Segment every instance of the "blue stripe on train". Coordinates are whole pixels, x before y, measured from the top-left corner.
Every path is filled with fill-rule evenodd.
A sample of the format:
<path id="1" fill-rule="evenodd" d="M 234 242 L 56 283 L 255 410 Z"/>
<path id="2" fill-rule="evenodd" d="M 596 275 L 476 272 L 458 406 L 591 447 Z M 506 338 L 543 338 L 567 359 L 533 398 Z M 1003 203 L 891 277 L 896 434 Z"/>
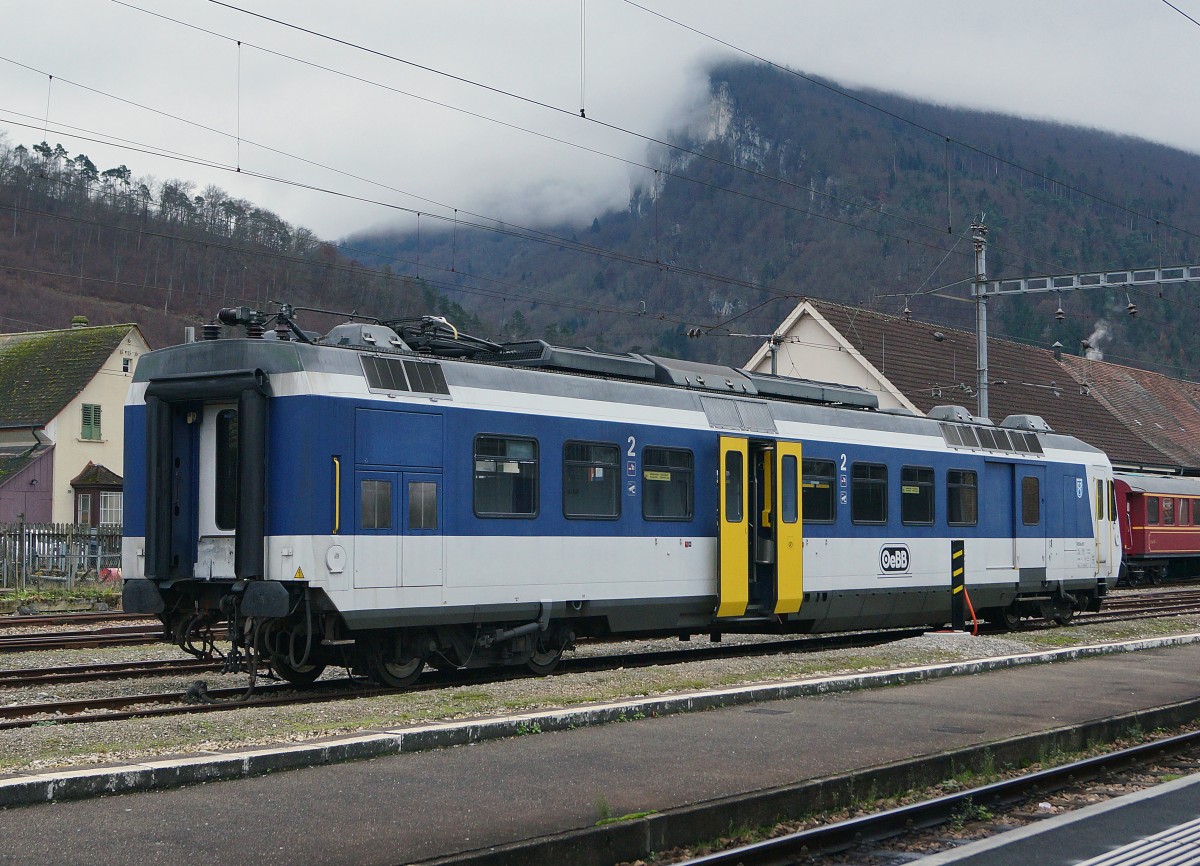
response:
<path id="1" fill-rule="evenodd" d="M 333 456 L 341 461 L 341 532 L 353 534 L 358 506 L 356 472 L 440 471 L 442 486 L 442 532 L 458 536 L 712 536 L 716 534 L 718 430 L 677 430 L 648 424 L 551 417 L 461 408 L 452 404 L 398 405 L 392 410 L 376 401 L 319 396 L 273 398 L 270 405 L 268 456 L 268 535 L 329 535 L 334 523 Z M 1093 532 L 1084 465 L 940 451 L 925 452 L 811 439 L 804 442 L 804 458 L 829 459 L 839 468 L 845 454 L 846 476 L 855 461 L 888 465 L 888 523 L 877 525 L 852 524 L 848 505 L 839 504 L 833 524 L 805 523 L 808 537 L 921 538 L 1038 536 L 1092 538 Z M 539 506 L 536 518 L 478 518 L 472 504 L 474 441 L 479 433 L 535 437 L 539 443 Z M 622 457 L 621 517 L 614 520 L 567 519 L 562 512 L 563 444 L 573 440 L 616 444 Z M 642 453 L 646 446 L 689 448 L 694 454 L 695 515 L 691 521 L 644 520 L 641 509 Z M 145 535 L 145 408 L 126 407 L 126 461 L 125 534 Z M 933 525 L 907 525 L 900 522 L 900 472 L 903 465 L 929 466 L 935 470 L 935 519 Z M 946 522 L 946 473 L 951 468 L 976 471 L 979 488 L 979 524 L 950 527 Z M 1026 527 L 1021 518 L 1021 479 L 1029 474 L 1040 478 L 1040 523 Z M 636 483 L 636 495 L 627 495 L 625 484 Z"/>

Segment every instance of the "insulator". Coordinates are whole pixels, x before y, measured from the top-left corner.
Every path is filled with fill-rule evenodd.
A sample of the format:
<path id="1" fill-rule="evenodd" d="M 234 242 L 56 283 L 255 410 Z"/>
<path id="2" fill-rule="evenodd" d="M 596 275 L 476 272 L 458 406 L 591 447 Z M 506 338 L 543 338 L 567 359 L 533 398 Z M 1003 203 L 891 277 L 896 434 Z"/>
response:
<path id="1" fill-rule="evenodd" d="M 216 340 L 220 338 L 221 329 L 219 324 L 214 323 L 207 323 L 202 326 L 202 339 L 206 341 Z"/>

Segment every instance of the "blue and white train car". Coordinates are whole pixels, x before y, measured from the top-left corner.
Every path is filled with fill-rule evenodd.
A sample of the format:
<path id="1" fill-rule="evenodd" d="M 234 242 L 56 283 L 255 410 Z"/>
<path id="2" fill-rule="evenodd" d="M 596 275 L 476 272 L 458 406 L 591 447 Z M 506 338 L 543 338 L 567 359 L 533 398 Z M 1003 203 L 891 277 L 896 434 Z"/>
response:
<path id="1" fill-rule="evenodd" d="M 948 406 L 925 418 L 874 411 L 874 397 L 855 389 L 667 359 L 560 349 L 539 342 L 495 347 L 483 361 L 471 359 L 434 324 L 402 331 L 419 353 L 388 325 L 343 324 L 320 340 L 301 331 L 284 314 L 264 339 L 261 313 L 223 311 L 223 321 L 252 324 L 247 338 L 224 338 L 210 325 L 204 340 L 152 352 L 140 360 L 126 409 L 125 610 L 158 614 L 181 646 L 223 619 L 235 644 L 295 682 L 311 680 L 329 663 L 347 664 L 395 686 L 412 682 L 426 663 L 442 668 L 516 663 L 547 671 L 578 636 L 716 633 L 728 631 L 814 632 L 947 622 L 952 603 L 952 542 L 963 541 L 966 591 L 977 612 L 999 622 L 1034 613 L 1066 621 L 1076 609 L 1096 608 L 1118 574 L 1121 556 L 1106 455 L 1025 415 L 995 427 Z"/>

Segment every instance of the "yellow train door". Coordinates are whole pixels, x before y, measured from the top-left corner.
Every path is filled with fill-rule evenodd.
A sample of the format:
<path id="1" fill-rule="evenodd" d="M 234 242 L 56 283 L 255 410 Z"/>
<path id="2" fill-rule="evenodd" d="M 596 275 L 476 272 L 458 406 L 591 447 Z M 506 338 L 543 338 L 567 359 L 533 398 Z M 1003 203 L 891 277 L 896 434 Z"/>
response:
<path id="1" fill-rule="evenodd" d="M 776 456 L 775 518 L 772 522 L 775 529 L 775 563 L 776 587 L 774 613 L 779 615 L 794 613 L 800 609 L 803 591 L 802 499 L 801 494 L 802 450 L 801 443 L 778 441 L 774 452 Z"/>
<path id="2" fill-rule="evenodd" d="M 719 558 L 719 595 L 717 617 L 741 617 L 746 611 L 749 599 L 750 539 L 748 505 L 748 440 L 744 438 L 720 436 L 719 500 L 719 531 L 718 536 Z"/>

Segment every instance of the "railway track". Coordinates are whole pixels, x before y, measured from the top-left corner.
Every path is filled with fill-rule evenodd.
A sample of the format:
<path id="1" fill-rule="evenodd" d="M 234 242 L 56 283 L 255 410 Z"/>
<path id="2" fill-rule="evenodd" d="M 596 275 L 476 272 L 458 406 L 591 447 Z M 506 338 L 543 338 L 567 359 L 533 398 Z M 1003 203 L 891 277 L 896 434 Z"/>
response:
<path id="1" fill-rule="evenodd" d="M 0 730 L 50 725 L 87 723 L 287 704 L 312 703 L 434 690 L 452 686 L 528 677 L 527 671 L 516 668 L 441 672 L 428 670 L 416 685 L 402 690 L 367 685 L 353 677 L 323 680 L 306 688 L 277 683 L 259 686 L 248 700 L 237 700 L 245 695 L 245 687 L 205 690 L 203 696 L 214 703 L 201 702 L 200 696 L 186 692 L 172 692 L 0 706 Z M 551 676 L 608 670 L 678 664 L 690 661 L 753 655 L 764 656 L 840 648 L 873 646 L 923 634 L 924 629 L 908 629 L 879 633 L 861 633 L 787 639 L 752 645 L 714 645 L 678 650 L 566 659 Z M 4 679 L 5 672 L 0 672 L 0 688 L 16 683 Z"/>
<path id="2" fill-rule="evenodd" d="M 87 682 L 182 674 L 220 670 L 222 662 L 190 658 L 174 660 L 137 661 L 75 665 L 55 667 L 0 670 L 0 688 L 18 688 L 66 683 Z"/>
<path id="3" fill-rule="evenodd" d="M 148 617 L 143 614 L 130 614 L 119 611 L 90 611 L 52 614 L 16 614 L 0 617 L 0 629 L 23 628 L 34 626 L 48 626 L 69 625 L 98 622 L 147 621 Z"/>
<path id="4" fill-rule="evenodd" d="M 1053 800 L 1055 810 L 1076 808 L 1157 783 L 1158 767 L 1166 758 L 1168 775 L 1200 773 L 1200 730 L 1160 740 L 896 808 L 826 824 L 699 857 L 669 860 L 679 866 L 777 866 L 796 863 L 821 864 L 876 862 L 907 862 L 915 851 L 930 854 L 935 845 L 946 849 L 954 844 L 943 830 L 949 825 L 961 831 L 964 820 L 974 815 L 983 829 L 972 838 L 1003 832 L 1040 817 L 1031 803 Z M 995 827 L 998 816 L 1008 818 L 1007 826 Z"/>
<path id="5" fill-rule="evenodd" d="M 86 630 L 38 632 L 25 634 L 0 636 L 0 653 L 113 646 L 134 646 L 161 642 L 163 630 L 161 623 L 145 623 L 136 625 L 113 626 Z"/>

